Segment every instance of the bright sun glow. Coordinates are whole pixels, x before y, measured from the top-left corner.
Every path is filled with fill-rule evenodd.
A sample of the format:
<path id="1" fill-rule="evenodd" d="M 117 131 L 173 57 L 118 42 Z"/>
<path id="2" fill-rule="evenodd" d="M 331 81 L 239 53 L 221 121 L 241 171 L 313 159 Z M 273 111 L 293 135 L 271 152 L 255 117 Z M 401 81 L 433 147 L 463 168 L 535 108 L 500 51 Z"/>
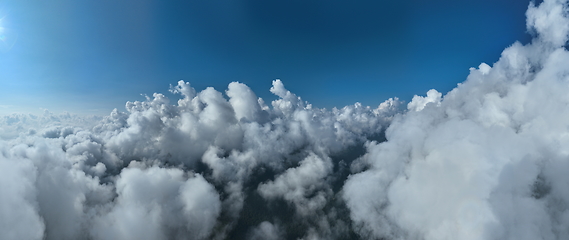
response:
<path id="1" fill-rule="evenodd" d="M 6 17 L 2 17 L 1 19 L 0 17 L 0 40 L 4 41 L 5 38 L 4 33 L 5 30 L 4 25 L 4 18 Z"/>
<path id="2" fill-rule="evenodd" d="M 7 51 L 11 49 L 14 45 L 16 41 L 17 37 L 15 33 L 9 28 L 6 27 L 6 16 L 5 16 L 1 18 L 0 19 L 0 41 L 2 41 L 1 48 L 2 50 Z"/>

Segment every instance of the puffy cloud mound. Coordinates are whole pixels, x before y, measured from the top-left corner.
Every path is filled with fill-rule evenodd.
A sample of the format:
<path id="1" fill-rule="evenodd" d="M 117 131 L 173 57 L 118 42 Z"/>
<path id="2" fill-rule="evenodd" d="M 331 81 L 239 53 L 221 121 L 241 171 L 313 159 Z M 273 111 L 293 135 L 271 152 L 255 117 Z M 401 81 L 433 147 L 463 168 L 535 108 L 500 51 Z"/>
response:
<path id="1" fill-rule="evenodd" d="M 243 83 L 231 82 L 224 93 L 211 88 L 198 92 L 183 80 L 169 90 L 181 98 L 172 104 L 165 95 L 157 93 L 143 101 L 127 102 L 125 113 L 115 110 L 104 118 L 76 116 L 68 113 L 57 115 L 46 111 L 42 116 L 17 114 L 0 117 L 0 239 L 386 239 L 569 239 L 569 88 L 569 53 L 565 48 L 569 35 L 569 2 L 560 0 L 546 0 L 538 5 L 530 4 L 527 14 L 527 28 L 535 37 L 529 45 L 515 43 L 503 51 L 501 58 L 491 66 L 484 63 L 472 69 L 466 81 L 445 95 L 435 90 L 413 98 L 406 108 L 396 99 L 389 99 L 376 108 L 366 107 L 358 103 L 338 109 L 318 109 L 287 90 L 280 80 L 275 80 L 270 91 L 279 98 L 268 104 Z"/>
<path id="2" fill-rule="evenodd" d="M 208 236 L 215 224 L 220 212 L 220 204 L 219 195 L 211 185 L 199 175 L 189 177 L 181 170 L 176 168 L 170 169 L 153 166 L 148 168 L 129 167 L 123 170 L 119 176 L 115 186 L 117 195 L 116 203 L 104 212 L 95 222 L 91 233 L 99 239 L 202 239 Z"/>
<path id="3" fill-rule="evenodd" d="M 368 153 L 356 164 L 363 165 L 366 169 L 350 176 L 343 188 L 343 195 L 359 234 L 365 238 L 414 239 L 569 239 L 569 233 L 569 138 L 569 96 L 569 54 L 565 48 L 569 32 L 568 2 L 555 0 L 546 0 L 538 6 L 531 4 L 527 12 L 528 29 L 536 35 L 533 42 L 525 46 L 516 43 L 504 50 L 500 59 L 491 67 L 482 63 L 478 69 L 472 69 L 468 79 L 442 98 L 432 90 L 424 97 L 415 97 L 408 107 L 412 110 L 394 120 L 386 132 L 387 142 L 368 144 Z"/>

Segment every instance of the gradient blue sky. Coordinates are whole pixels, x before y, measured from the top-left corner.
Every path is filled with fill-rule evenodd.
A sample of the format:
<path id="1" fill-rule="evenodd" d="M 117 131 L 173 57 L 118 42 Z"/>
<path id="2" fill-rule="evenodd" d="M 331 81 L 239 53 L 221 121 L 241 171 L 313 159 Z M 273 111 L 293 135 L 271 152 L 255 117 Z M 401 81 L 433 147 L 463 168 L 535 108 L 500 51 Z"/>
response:
<path id="1" fill-rule="evenodd" d="M 525 28 L 525 11 L 530 1 L 516 0 L 344 1 L 270 1 L 252 0 L 240 1 L 170 0 L 166 1 L 126 0 L 0 0 L 4 45 L 0 46 L 0 113 L 35 111 L 44 108 L 57 112 L 65 110 L 78 113 L 106 114 L 114 108 L 124 110 L 125 101 L 142 100 L 140 94 L 167 93 L 169 85 L 181 80 L 189 81 L 198 91 L 211 86 L 223 92 L 231 81 L 243 82 L 251 87 L 257 95 L 268 101 L 274 99 L 269 90 L 272 80 L 280 78 L 287 88 L 318 107 L 342 106 L 359 102 L 374 107 L 391 96 L 409 101 L 414 94 L 424 95 L 431 87 L 445 93 L 466 79 L 470 68 L 485 62 L 490 64 L 498 60 L 502 50 L 517 40 L 527 44 L 529 37 Z"/>

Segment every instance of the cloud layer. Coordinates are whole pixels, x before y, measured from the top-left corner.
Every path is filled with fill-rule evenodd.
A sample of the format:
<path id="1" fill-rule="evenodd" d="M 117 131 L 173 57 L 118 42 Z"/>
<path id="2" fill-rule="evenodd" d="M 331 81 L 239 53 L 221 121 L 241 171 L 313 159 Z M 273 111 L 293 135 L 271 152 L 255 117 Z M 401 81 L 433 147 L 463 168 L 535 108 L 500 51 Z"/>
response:
<path id="1" fill-rule="evenodd" d="M 400 108 L 399 101 L 391 99 L 374 109 L 357 104 L 339 109 L 328 110 L 315 108 L 284 88 L 281 80 L 275 80 L 270 91 L 279 97 L 268 106 L 245 85 L 235 82 L 230 84 L 224 95 L 210 87 L 198 93 L 188 83 L 181 81 L 170 90 L 183 97 L 173 106 L 163 94 L 156 94 L 145 101 L 126 103 L 127 113 L 114 111 L 96 123 L 68 114 L 60 116 L 46 112 L 43 116 L 21 115 L 5 116 L 1 158 L 2 194 L 0 199 L 2 222 L 0 231 L 7 233 L 7 239 L 219 239 L 236 237 L 257 238 L 283 238 L 289 236 L 286 221 L 298 218 L 299 237 L 323 233 L 330 234 L 330 221 L 340 221 L 327 216 L 330 201 L 335 198 L 340 189 L 333 190 L 332 184 L 338 185 L 349 173 L 344 160 L 337 158 L 351 148 L 363 146 L 366 141 L 381 135 L 391 118 Z M 274 204 L 293 210 L 281 219 L 283 209 Z M 252 204 L 260 204 L 263 209 L 259 212 Z M 350 162 L 358 156 L 354 155 L 344 159 Z"/>
<path id="2" fill-rule="evenodd" d="M 198 92 L 182 80 L 170 90 L 181 97 L 175 104 L 162 94 L 155 94 L 144 101 L 126 103 L 127 112 L 114 111 L 104 118 L 86 118 L 68 114 L 56 115 L 46 111 L 42 116 L 17 114 L 1 117 L 0 125 L 0 239 L 467 239 L 569 239 L 569 121 L 569 54 L 565 48 L 569 33 L 568 2 L 558 0 L 547 0 L 537 6 L 531 4 L 527 12 L 527 24 L 535 39 L 528 45 L 516 43 L 504 50 L 500 59 L 491 66 L 484 63 L 472 69 L 466 81 L 445 95 L 431 89 L 424 97 L 416 95 L 406 107 L 396 99 L 389 99 L 374 109 L 359 104 L 328 110 L 314 107 L 286 89 L 280 80 L 275 80 L 270 91 L 279 98 L 268 105 L 244 84 L 232 82 L 224 93 L 211 88 Z"/>

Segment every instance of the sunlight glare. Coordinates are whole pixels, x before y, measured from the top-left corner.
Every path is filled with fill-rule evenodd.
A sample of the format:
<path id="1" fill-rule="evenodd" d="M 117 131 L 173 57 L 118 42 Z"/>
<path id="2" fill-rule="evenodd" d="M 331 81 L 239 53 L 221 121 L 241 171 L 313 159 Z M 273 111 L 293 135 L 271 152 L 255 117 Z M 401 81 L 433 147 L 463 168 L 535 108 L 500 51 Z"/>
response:
<path id="1" fill-rule="evenodd" d="M 6 24 L 6 16 L 0 18 L 0 40 L 2 43 L 0 47 L 1 51 L 8 51 L 13 47 L 16 42 L 17 36 L 13 31 L 5 26 Z"/>

